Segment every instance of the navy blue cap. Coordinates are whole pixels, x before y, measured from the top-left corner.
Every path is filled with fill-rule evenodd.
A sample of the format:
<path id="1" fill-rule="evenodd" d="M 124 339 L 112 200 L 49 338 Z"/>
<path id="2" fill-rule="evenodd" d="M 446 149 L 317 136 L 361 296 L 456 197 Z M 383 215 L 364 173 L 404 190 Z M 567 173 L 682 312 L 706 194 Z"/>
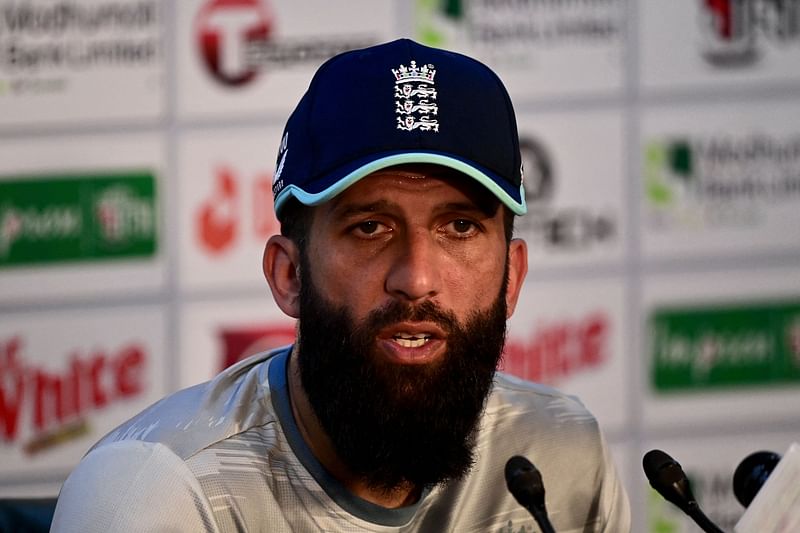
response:
<path id="1" fill-rule="evenodd" d="M 368 174 L 390 166 L 409 163 L 437 164 L 456 170 L 480 182 L 514 213 L 520 215 L 526 212 L 517 126 L 513 109 L 508 93 L 497 75 L 485 65 L 464 55 L 421 45 L 406 38 L 333 56 L 318 69 L 306 92 L 289 118 L 282 137 L 273 184 L 276 215 L 291 196 L 307 206 L 326 202 Z"/>

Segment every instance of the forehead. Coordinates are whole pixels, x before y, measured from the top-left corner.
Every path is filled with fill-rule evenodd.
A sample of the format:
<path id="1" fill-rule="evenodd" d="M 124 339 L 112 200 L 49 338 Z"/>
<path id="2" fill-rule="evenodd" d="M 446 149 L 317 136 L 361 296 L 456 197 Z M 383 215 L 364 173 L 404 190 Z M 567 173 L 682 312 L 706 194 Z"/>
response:
<path id="1" fill-rule="evenodd" d="M 400 165 L 377 171 L 361 179 L 322 207 L 324 212 L 335 213 L 350 206 L 377 203 L 388 205 L 407 203 L 406 207 L 412 210 L 422 210 L 428 207 L 451 204 L 480 210 L 490 217 L 498 211 L 500 203 L 492 193 L 472 178 L 452 169 L 436 165 L 418 165 Z"/>

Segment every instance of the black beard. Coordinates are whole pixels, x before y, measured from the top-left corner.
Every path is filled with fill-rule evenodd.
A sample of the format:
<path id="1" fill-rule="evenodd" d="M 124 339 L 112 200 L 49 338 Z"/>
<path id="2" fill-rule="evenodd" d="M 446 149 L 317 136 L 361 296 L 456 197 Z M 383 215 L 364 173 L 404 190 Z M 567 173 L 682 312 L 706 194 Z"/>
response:
<path id="1" fill-rule="evenodd" d="M 394 299 L 389 305 L 372 311 L 361 324 L 357 324 L 346 308 L 333 305 L 313 286 L 307 260 L 301 267 L 299 358 L 301 383 L 320 424 L 331 440 L 338 456 L 352 472 L 372 489 L 388 492 L 408 484 L 418 488 L 429 488 L 449 480 L 462 478 L 472 467 L 478 425 L 504 345 L 506 326 L 505 283 L 490 309 L 472 312 L 462 327 L 453 313 L 442 309 L 429 301 L 413 306 Z M 383 328 L 403 320 L 435 322 L 447 335 L 447 350 L 441 360 L 426 365 L 405 365 L 389 362 L 376 352 L 377 332 Z"/>

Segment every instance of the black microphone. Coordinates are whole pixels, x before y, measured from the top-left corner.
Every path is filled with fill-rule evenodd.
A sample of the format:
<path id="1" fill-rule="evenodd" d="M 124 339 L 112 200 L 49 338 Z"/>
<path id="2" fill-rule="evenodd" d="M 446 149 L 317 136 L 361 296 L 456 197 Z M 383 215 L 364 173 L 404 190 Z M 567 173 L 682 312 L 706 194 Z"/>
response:
<path id="1" fill-rule="evenodd" d="M 505 478 L 508 489 L 517 501 L 530 512 L 536 521 L 543 533 L 556 533 L 549 520 L 545 506 L 545 490 L 540 472 L 529 460 L 521 456 L 513 456 L 507 462 L 505 468 Z"/>
<path id="2" fill-rule="evenodd" d="M 655 449 L 646 453 L 643 458 L 643 468 L 652 487 L 663 497 L 678 507 L 694 521 L 705 533 L 723 533 L 701 510 L 691 490 L 689 481 L 680 464 L 663 451 Z"/>
<path id="3" fill-rule="evenodd" d="M 733 478 L 733 491 L 738 501 L 746 508 L 748 507 L 758 492 L 767 480 L 769 476 L 781 460 L 781 456 L 773 452 L 767 451 L 757 451 L 744 458 L 735 470 Z"/>

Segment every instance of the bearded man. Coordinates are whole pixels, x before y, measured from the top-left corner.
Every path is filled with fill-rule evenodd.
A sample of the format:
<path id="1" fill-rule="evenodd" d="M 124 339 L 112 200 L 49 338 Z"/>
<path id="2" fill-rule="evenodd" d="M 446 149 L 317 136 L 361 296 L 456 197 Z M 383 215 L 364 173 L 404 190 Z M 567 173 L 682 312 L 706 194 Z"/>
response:
<path id="1" fill-rule="evenodd" d="M 514 455 L 528 456 L 539 466 L 546 488 L 546 506 L 557 532 L 622 532 L 630 530 L 628 504 L 595 419 L 577 400 L 552 389 L 495 372 L 503 352 L 507 318 L 513 313 L 528 268 L 525 242 L 512 238 L 514 216 L 525 213 L 519 144 L 513 108 L 504 86 L 488 67 L 465 56 L 402 40 L 338 55 L 321 66 L 285 127 L 272 188 L 282 233 L 268 240 L 262 266 L 277 306 L 298 320 L 297 343 L 240 362 L 209 382 L 176 393 L 119 427 L 93 448 L 63 486 L 54 521 L 54 531 L 538 531 L 533 518 L 505 488 L 505 462 Z"/>

